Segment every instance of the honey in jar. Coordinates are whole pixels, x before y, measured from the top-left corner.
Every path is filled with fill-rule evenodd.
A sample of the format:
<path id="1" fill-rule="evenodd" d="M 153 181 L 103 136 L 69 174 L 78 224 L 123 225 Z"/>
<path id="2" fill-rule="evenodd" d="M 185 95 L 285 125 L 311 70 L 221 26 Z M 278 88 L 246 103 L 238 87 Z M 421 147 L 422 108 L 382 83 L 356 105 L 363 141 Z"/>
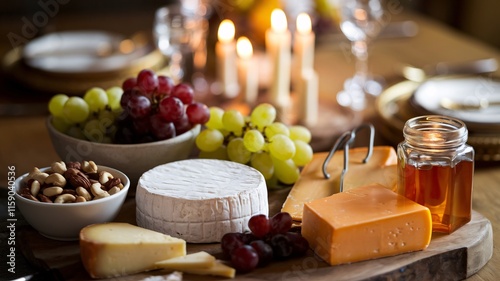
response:
<path id="1" fill-rule="evenodd" d="M 416 117 L 407 121 L 403 130 L 405 140 L 399 144 L 397 149 L 398 159 L 398 193 L 424 206 L 428 207 L 432 215 L 433 227 L 433 232 L 451 233 L 471 220 L 474 164 L 474 151 L 472 147 L 466 144 L 468 133 L 465 123 L 457 119 L 443 116 L 432 115 Z"/>

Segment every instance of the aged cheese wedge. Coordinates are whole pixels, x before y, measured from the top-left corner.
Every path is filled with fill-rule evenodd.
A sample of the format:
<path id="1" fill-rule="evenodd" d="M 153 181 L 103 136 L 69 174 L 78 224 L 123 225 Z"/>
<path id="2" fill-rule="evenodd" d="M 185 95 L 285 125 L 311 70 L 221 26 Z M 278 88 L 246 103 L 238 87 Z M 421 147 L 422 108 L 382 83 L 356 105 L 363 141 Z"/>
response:
<path id="1" fill-rule="evenodd" d="M 105 278 L 122 276 L 154 269 L 156 268 L 155 263 L 159 261 L 175 257 L 186 255 L 186 241 L 126 223 L 105 223 L 91 225 L 82 229 L 80 233 L 80 246 L 81 258 L 84 266 L 92 278 Z"/>
<path id="2" fill-rule="evenodd" d="M 304 203 L 320 198 L 326 197 L 339 192 L 340 177 L 344 160 L 343 151 L 337 151 L 328 163 L 327 170 L 330 175 L 330 179 L 325 179 L 322 170 L 323 164 L 328 154 L 327 152 L 315 153 L 311 162 L 305 166 L 301 173 L 299 178 L 292 188 L 281 210 L 290 213 L 293 219 L 300 222 L 302 219 L 302 212 Z M 387 146 L 375 146 L 371 157 L 367 163 L 361 163 L 366 156 L 368 148 L 364 147 L 358 148 L 354 148 L 349 151 L 349 167 L 344 180 L 344 191 L 357 187 L 377 183 L 395 191 L 397 183 L 397 156 L 393 147 Z"/>
<path id="3" fill-rule="evenodd" d="M 210 268 L 214 266 L 216 259 L 215 257 L 203 251 L 194 253 L 183 256 L 176 257 L 169 259 L 157 262 L 155 264 L 157 267 L 162 268 L 183 271 L 183 269 L 202 268 Z"/>
<path id="4" fill-rule="evenodd" d="M 229 161 L 206 159 L 188 159 L 158 166 L 144 173 L 139 180 L 136 195 L 136 219 L 139 226 L 184 239 L 189 243 L 204 243 L 219 242 L 224 234 L 230 232 L 245 232 L 248 228 L 248 220 L 254 215 L 261 214 L 268 215 L 269 211 L 266 182 L 261 173 L 249 166 Z"/>
<path id="5" fill-rule="evenodd" d="M 187 256 L 178 257 L 158 262 L 155 264 L 159 268 L 168 269 L 182 272 L 187 273 L 201 275 L 210 275 L 226 277 L 230 278 L 234 278 L 235 274 L 235 269 L 223 264 L 219 261 L 215 259 L 215 257 L 205 252 L 201 251 L 196 253 L 185 255 Z"/>
<path id="6" fill-rule="evenodd" d="M 432 232 L 432 221 L 429 209 L 406 198 L 380 185 L 371 185 L 356 188 L 324 198 L 318 199 L 305 204 L 301 230 L 302 234 L 308 241 L 315 253 L 331 265 L 335 265 L 372 259 L 425 249 L 430 243 Z"/>

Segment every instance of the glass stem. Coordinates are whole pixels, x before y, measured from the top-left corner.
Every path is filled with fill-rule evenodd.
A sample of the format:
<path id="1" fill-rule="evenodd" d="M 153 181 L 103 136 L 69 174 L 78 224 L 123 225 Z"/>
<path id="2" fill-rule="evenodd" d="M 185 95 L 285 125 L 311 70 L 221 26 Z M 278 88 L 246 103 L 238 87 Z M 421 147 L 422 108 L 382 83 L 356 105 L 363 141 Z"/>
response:
<path id="1" fill-rule="evenodd" d="M 355 70 L 355 74 L 354 78 L 356 83 L 363 88 L 368 78 L 368 50 L 366 41 L 353 41 L 351 46 L 351 50 L 353 54 L 356 58 Z"/>

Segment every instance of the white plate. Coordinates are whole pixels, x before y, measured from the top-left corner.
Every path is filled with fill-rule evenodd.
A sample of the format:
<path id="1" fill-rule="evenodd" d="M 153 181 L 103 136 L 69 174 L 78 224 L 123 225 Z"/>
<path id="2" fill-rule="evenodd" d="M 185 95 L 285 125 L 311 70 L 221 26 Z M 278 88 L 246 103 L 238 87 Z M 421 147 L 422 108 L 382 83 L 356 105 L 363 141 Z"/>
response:
<path id="1" fill-rule="evenodd" d="M 423 83 L 417 88 L 412 97 L 412 103 L 427 112 L 433 114 L 445 115 L 457 118 L 467 123 L 486 124 L 500 124 L 500 86 L 500 82 L 488 77 L 474 77 L 438 78 L 429 80 Z M 488 103 L 489 106 L 482 108 L 478 107 L 482 103 Z M 453 108 L 445 104 L 451 104 L 456 106 Z M 459 105 L 461 105 L 469 108 L 467 109 Z"/>
<path id="2" fill-rule="evenodd" d="M 73 32 L 64 32 L 52 33 L 33 40 L 26 45 L 23 52 L 23 58 L 26 64 L 32 68 L 48 72 L 63 73 L 92 73 L 118 70 L 128 66 L 131 60 L 145 54 L 138 54 L 136 49 L 128 49 L 124 52 L 121 44 L 125 38 L 115 34 L 97 31 L 77 31 Z"/>

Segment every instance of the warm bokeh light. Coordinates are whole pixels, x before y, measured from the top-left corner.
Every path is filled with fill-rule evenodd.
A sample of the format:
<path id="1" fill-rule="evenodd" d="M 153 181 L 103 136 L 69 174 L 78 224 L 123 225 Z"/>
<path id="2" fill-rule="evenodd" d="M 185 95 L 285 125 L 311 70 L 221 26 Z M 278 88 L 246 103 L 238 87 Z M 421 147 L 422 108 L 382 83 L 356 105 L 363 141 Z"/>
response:
<path id="1" fill-rule="evenodd" d="M 366 21 L 368 18 L 367 11 L 363 9 L 356 9 L 354 12 L 354 18 L 359 21 Z"/>
<path id="2" fill-rule="evenodd" d="M 297 31 L 301 34 L 308 34 L 310 33 L 312 29 L 312 25 L 311 20 L 308 14 L 304 13 L 300 13 L 297 17 L 296 24 Z"/>
<path id="3" fill-rule="evenodd" d="M 237 44 L 236 47 L 238 56 L 243 59 L 248 59 L 252 57 L 253 53 L 253 48 L 251 43 L 247 37 L 241 37 L 237 40 Z"/>
<path id="4" fill-rule="evenodd" d="M 271 18 L 271 26 L 273 31 L 281 33 L 287 30 L 287 21 L 286 16 L 283 10 L 279 9 L 275 9 L 272 11 Z"/>
<path id="5" fill-rule="evenodd" d="M 119 47 L 120 52 L 124 54 L 128 54 L 133 52 L 135 49 L 135 45 L 134 41 L 133 41 L 129 39 L 124 39 L 126 40 L 121 41 Z"/>
<path id="6" fill-rule="evenodd" d="M 218 33 L 218 38 L 219 42 L 223 43 L 227 43 L 232 41 L 234 40 L 235 32 L 235 28 L 234 23 L 230 20 L 227 19 L 223 20 L 219 26 Z"/>

